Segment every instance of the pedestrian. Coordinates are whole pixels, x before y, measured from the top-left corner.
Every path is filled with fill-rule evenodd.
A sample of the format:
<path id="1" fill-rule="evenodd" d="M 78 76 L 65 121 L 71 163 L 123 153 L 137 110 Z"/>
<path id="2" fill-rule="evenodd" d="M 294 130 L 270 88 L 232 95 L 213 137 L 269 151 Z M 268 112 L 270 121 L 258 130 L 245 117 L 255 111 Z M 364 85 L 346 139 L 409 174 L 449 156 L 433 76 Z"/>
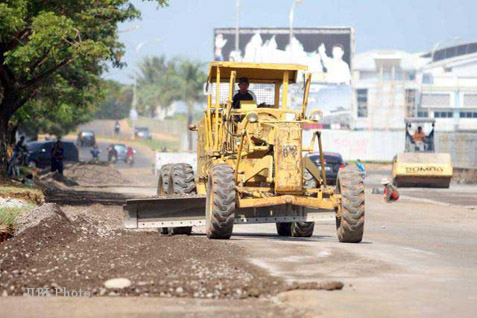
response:
<path id="1" fill-rule="evenodd" d="M 51 172 L 53 172 L 58 171 L 59 175 L 63 175 L 63 168 L 64 151 L 61 140 L 57 140 L 57 141 L 51 152 Z"/>
<path id="2" fill-rule="evenodd" d="M 381 181 L 381 184 L 385 187 L 384 190 L 385 200 L 387 203 L 391 203 L 397 201 L 399 198 L 399 193 L 396 187 L 391 184 L 387 178 L 383 178 Z"/>
<path id="3" fill-rule="evenodd" d="M 115 125 L 114 132 L 116 136 L 118 136 L 120 132 L 120 125 L 118 120 L 116 120 Z"/>
<path id="4" fill-rule="evenodd" d="M 365 176 L 366 174 L 364 166 L 360 160 L 361 159 L 357 159 L 356 165 L 362 174 L 363 179 L 365 179 Z"/>
<path id="5" fill-rule="evenodd" d="M 18 162 L 17 158 L 18 160 L 22 155 L 23 154 L 27 152 L 27 150 L 24 144 L 23 145 L 25 138 L 23 135 L 18 142 L 17 142 L 13 148 L 12 156 L 11 157 L 8 163 L 8 170 L 7 172 L 9 176 L 13 175 L 15 173 L 14 168 Z"/>

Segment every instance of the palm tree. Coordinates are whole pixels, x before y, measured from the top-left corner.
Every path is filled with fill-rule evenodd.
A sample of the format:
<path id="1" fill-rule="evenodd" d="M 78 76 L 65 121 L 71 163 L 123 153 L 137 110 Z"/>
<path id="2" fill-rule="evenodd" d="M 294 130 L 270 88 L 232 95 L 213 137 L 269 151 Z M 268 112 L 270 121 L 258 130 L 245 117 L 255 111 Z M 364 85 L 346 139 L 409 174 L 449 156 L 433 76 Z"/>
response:
<path id="1" fill-rule="evenodd" d="M 146 57 L 139 65 L 139 72 L 137 76 L 138 93 L 139 99 L 140 109 L 153 115 L 157 106 L 167 109 L 174 101 L 178 100 L 182 97 L 179 90 L 180 85 L 177 75 L 177 64 L 175 60 L 167 62 L 165 56 L 161 56 L 159 57 Z"/>
<path id="2" fill-rule="evenodd" d="M 197 61 L 181 60 L 178 66 L 178 76 L 183 100 L 186 104 L 187 108 L 187 127 L 193 122 L 194 104 L 203 100 L 202 91 L 202 86 L 206 78 L 206 74 L 203 69 L 203 64 Z M 192 132 L 188 129 L 188 150 L 191 151 L 193 147 L 192 138 Z"/>

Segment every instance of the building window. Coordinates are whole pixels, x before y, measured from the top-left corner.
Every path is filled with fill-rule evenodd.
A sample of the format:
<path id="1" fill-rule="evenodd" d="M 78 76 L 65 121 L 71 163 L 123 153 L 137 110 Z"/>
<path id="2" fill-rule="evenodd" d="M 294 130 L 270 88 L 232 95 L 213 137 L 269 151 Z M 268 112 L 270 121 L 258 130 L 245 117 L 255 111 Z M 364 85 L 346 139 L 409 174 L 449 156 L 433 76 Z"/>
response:
<path id="1" fill-rule="evenodd" d="M 451 102 L 451 98 L 450 94 L 446 93 L 442 93 L 438 94 L 434 94 L 422 94 L 422 99 L 421 101 L 422 107 L 449 107 Z"/>
<path id="2" fill-rule="evenodd" d="M 382 77 L 384 81 L 390 81 L 392 78 L 392 68 L 388 67 L 384 67 L 383 70 Z"/>
<path id="3" fill-rule="evenodd" d="M 423 74 L 422 83 L 425 84 L 433 84 L 433 78 L 431 74 Z"/>
<path id="4" fill-rule="evenodd" d="M 453 112 L 445 111 L 435 111 L 434 114 L 434 118 L 452 118 L 453 116 Z"/>
<path id="5" fill-rule="evenodd" d="M 463 105 L 465 107 L 476 107 L 477 105 L 477 94 L 464 94 L 464 98 Z"/>
<path id="6" fill-rule="evenodd" d="M 416 90 L 414 89 L 406 89 L 405 93 L 406 103 L 406 107 L 407 115 L 408 117 L 412 117 L 414 113 L 415 106 L 416 100 Z"/>
<path id="7" fill-rule="evenodd" d="M 357 112 L 357 116 L 362 118 L 364 117 L 368 117 L 368 90 L 366 89 L 357 89 L 357 105 L 358 107 Z"/>
<path id="8" fill-rule="evenodd" d="M 429 116 L 429 115 L 428 111 L 418 111 L 417 117 L 424 118 L 430 117 Z"/>
<path id="9" fill-rule="evenodd" d="M 414 72 L 406 72 L 406 80 L 411 81 L 415 81 L 416 77 L 416 73 Z"/>
<path id="10" fill-rule="evenodd" d="M 360 71 L 360 77 L 359 75 L 360 80 L 373 80 L 377 79 L 377 75 L 376 72 L 364 71 Z"/>
<path id="11" fill-rule="evenodd" d="M 460 118 L 477 118 L 477 112 L 460 112 Z"/>

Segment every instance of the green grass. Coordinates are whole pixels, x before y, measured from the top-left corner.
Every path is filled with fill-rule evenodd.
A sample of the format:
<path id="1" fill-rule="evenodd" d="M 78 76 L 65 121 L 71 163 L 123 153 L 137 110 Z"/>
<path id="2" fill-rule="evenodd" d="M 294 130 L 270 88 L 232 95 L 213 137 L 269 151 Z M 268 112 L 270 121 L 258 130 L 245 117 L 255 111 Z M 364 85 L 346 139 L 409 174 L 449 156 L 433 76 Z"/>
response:
<path id="1" fill-rule="evenodd" d="M 14 227 L 16 223 L 16 218 L 17 220 L 18 216 L 27 211 L 34 209 L 36 205 L 30 203 L 20 208 L 0 208 L 0 225 L 2 225 L 8 228 Z"/>
<path id="2" fill-rule="evenodd" d="M 148 147 L 153 151 L 163 149 L 161 148 L 166 147 L 168 152 L 169 151 L 178 151 L 179 147 L 178 143 L 174 141 L 166 140 L 152 140 L 138 139 L 133 142 L 135 142 L 144 145 Z"/>
<path id="3" fill-rule="evenodd" d="M 2 194 L 17 193 L 25 193 L 30 192 L 38 195 L 42 195 L 42 191 L 40 189 L 22 185 L 13 185 L 15 184 L 10 185 L 0 184 L 0 196 L 2 196 Z"/>

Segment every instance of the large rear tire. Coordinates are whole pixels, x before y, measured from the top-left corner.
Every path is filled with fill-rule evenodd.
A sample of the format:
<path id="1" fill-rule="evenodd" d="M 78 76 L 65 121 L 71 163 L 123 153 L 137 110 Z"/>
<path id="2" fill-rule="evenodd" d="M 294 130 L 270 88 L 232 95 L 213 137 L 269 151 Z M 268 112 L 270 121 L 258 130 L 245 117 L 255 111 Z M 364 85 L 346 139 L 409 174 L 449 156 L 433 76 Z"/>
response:
<path id="1" fill-rule="evenodd" d="M 336 194 L 341 194 L 341 201 L 339 211 L 336 211 L 336 219 L 337 235 L 340 242 L 351 243 L 358 243 L 362 241 L 364 229 L 365 211 L 365 189 L 362 175 L 358 168 L 354 166 L 348 166 L 339 170 L 337 181 L 336 190 Z"/>
<path id="2" fill-rule="evenodd" d="M 171 192 L 174 194 L 192 195 L 197 194 L 193 169 L 191 165 L 182 163 L 172 165 L 170 182 Z M 169 228 L 169 233 L 173 235 L 176 234 L 190 235 L 192 231 L 191 225 L 186 227 L 179 227 Z"/>
<path id="3" fill-rule="evenodd" d="M 232 168 L 226 164 L 217 164 L 212 167 L 210 173 L 208 180 L 206 206 L 206 231 L 208 239 L 228 239 L 232 236 L 236 206 L 236 194 L 234 172 Z"/>
<path id="4" fill-rule="evenodd" d="M 291 236 L 291 223 L 276 223 L 277 232 L 279 236 Z"/>

